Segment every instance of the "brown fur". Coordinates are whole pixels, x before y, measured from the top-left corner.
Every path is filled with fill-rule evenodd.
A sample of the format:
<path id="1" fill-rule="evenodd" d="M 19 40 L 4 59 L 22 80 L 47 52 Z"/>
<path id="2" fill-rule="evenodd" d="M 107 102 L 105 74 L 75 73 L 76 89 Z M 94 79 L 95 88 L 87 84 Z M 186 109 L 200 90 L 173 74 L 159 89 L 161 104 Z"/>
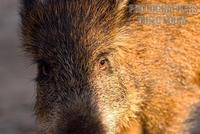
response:
<path id="1" fill-rule="evenodd" d="M 29 52 L 38 65 L 37 88 L 36 114 L 43 133 L 48 134 L 121 134 L 169 134 L 190 133 L 191 126 L 187 125 L 187 120 L 191 119 L 193 112 L 200 106 L 200 36 L 200 11 L 193 15 L 188 15 L 188 23 L 185 25 L 141 25 L 136 22 L 136 14 L 132 14 L 128 13 L 128 4 L 141 4 L 145 3 L 152 4 L 162 3 L 173 4 L 186 4 L 191 3 L 186 0 L 166 1 L 156 0 L 134 1 L 123 0 L 119 1 L 115 0 L 88 0 L 82 1 L 76 0 L 72 1 L 66 0 L 61 0 L 57 1 L 53 0 L 36 0 L 32 3 L 24 1 L 21 13 L 22 19 L 22 30 L 24 45 L 27 52 Z M 101 68 L 98 61 L 102 58 L 108 60 L 105 65 Z M 191 2 L 200 7 L 198 0 L 194 0 Z M 153 15 L 155 14 L 146 13 L 142 15 Z"/>

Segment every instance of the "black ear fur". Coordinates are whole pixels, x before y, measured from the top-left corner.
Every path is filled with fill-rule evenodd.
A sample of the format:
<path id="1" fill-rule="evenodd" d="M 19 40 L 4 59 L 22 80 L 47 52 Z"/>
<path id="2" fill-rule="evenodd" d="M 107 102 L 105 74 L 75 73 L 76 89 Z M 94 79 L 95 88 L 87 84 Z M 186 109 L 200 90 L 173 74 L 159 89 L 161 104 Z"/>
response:
<path id="1" fill-rule="evenodd" d="M 35 5 L 37 0 L 21 0 L 21 4 L 23 9 L 27 9 L 28 10 L 32 9 L 34 5 Z"/>

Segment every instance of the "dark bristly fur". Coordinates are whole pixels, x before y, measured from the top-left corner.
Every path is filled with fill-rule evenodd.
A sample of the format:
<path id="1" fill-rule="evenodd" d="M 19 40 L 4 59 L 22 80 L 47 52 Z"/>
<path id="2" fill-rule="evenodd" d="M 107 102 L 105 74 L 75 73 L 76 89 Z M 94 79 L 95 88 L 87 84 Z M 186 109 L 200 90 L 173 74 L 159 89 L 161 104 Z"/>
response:
<path id="1" fill-rule="evenodd" d="M 164 24 L 159 26 L 145 25 L 137 24 L 134 13 L 129 13 L 128 4 L 150 3 L 148 4 L 162 3 L 177 4 L 182 3 L 187 4 L 188 0 L 177 0 L 174 2 L 158 0 L 147 0 L 143 1 L 127 0 L 21 0 L 21 25 L 24 49 L 38 66 L 38 72 L 36 80 L 37 86 L 37 96 L 36 100 L 35 111 L 39 125 L 43 134 L 152 134 L 173 134 L 194 132 L 189 125 L 188 120 L 193 121 L 195 117 L 192 113 L 198 114 L 197 110 L 200 103 L 200 77 L 199 73 L 200 67 L 200 34 L 199 32 L 200 12 L 190 17 L 187 24 L 182 26 Z M 199 6 L 199 2 L 195 0 L 192 2 Z"/>

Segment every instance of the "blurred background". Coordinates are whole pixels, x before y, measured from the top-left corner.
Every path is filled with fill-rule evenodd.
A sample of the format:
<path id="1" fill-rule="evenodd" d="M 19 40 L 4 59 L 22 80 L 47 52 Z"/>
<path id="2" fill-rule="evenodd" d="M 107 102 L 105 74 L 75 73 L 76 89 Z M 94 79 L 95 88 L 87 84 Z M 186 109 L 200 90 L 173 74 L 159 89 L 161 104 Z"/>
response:
<path id="1" fill-rule="evenodd" d="M 19 18 L 18 14 L 19 8 L 19 0 L 0 0 L 0 134 L 34 134 L 38 133 L 35 124 L 33 109 L 34 100 L 35 96 L 35 90 L 33 80 L 35 76 L 35 68 L 32 64 L 26 57 L 20 46 L 21 45 L 19 35 L 20 37 Z"/>

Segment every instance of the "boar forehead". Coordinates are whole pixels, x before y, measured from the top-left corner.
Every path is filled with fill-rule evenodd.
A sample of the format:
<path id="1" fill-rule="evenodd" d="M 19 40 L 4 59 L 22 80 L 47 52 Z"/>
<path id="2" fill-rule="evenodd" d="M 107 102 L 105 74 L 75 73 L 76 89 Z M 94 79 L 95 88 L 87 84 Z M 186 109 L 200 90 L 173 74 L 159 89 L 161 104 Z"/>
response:
<path id="1" fill-rule="evenodd" d="M 63 0 L 55 1 L 57 0 L 46 0 L 48 1 L 38 2 L 30 9 L 30 8 L 22 14 L 22 31 L 25 36 L 24 39 L 26 49 L 31 52 L 34 56 L 39 56 L 47 58 L 59 58 L 61 54 L 67 57 L 75 59 L 89 55 L 96 50 L 104 45 L 108 45 L 112 43 L 114 27 L 115 23 L 115 14 L 113 1 L 105 0 L 88 0 L 84 1 L 78 0 L 73 1 Z"/>

